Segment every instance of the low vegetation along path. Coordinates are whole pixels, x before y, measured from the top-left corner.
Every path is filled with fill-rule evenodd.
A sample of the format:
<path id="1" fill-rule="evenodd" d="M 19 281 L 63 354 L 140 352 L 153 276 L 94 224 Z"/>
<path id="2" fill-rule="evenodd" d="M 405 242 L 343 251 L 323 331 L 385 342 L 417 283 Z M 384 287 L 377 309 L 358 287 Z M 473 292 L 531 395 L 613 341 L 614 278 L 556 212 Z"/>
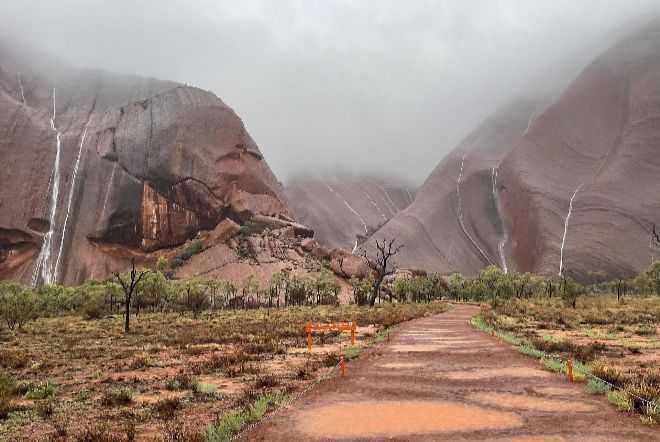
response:
<path id="1" fill-rule="evenodd" d="M 347 365 L 345 378 L 336 377 L 320 384 L 285 409 L 244 435 L 242 440 L 295 441 L 322 440 L 453 440 L 544 441 L 578 440 L 585 441 L 658 441 L 659 429 L 642 425 L 636 416 L 615 411 L 602 396 L 591 396 L 584 390 L 584 384 L 570 384 L 564 375 L 547 372 L 539 368 L 538 361 L 517 352 L 504 343 L 473 328 L 468 320 L 479 311 L 477 307 L 456 304 L 451 310 L 443 314 L 411 321 L 402 325 L 390 339 Z"/>

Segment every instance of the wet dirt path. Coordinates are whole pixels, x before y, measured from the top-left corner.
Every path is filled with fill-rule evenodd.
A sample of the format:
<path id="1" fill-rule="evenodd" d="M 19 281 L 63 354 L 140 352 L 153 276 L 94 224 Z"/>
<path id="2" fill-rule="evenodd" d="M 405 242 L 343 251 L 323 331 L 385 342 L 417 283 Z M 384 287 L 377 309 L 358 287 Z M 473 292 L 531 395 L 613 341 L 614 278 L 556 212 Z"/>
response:
<path id="1" fill-rule="evenodd" d="M 346 366 L 346 378 L 335 378 L 320 384 L 274 417 L 245 434 L 242 441 L 394 440 L 398 441 L 481 440 L 512 441 L 660 441 L 660 429 L 642 425 L 637 415 L 618 412 L 609 405 L 604 397 L 588 395 L 583 384 L 570 384 L 565 376 L 541 370 L 538 361 L 517 352 L 508 345 L 473 328 L 468 320 L 479 311 L 477 306 L 455 305 L 450 311 L 436 316 L 414 320 L 400 326 L 390 340 L 364 353 Z"/>

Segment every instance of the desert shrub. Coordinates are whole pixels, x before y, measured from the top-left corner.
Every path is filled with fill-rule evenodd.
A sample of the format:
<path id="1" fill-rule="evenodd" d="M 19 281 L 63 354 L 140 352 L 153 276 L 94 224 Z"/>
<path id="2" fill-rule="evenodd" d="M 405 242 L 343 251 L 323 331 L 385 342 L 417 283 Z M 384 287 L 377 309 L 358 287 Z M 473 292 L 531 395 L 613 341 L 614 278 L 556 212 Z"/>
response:
<path id="1" fill-rule="evenodd" d="M 587 391 L 591 394 L 605 394 L 611 390 L 610 386 L 604 382 L 595 379 L 591 379 L 587 382 L 586 387 Z"/>
<path id="2" fill-rule="evenodd" d="M 618 390 L 608 391 L 607 395 L 608 401 L 619 410 L 624 411 L 634 411 L 634 405 L 628 394 L 624 392 Z"/>
<path id="3" fill-rule="evenodd" d="M 541 364 L 542 368 L 548 371 L 560 373 L 564 371 L 564 363 L 559 360 L 551 358 L 545 358 L 541 360 Z"/>
<path id="4" fill-rule="evenodd" d="M 25 393 L 25 398 L 30 399 L 45 399 L 52 396 L 56 393 L 57 388 L 55 384 L 49 381 L 34 385 Z"/>
<path id="5" fill-rule="evenodd" d="M 248 220 L 240 227 L 239 231 L 239 235 L 244 236 L 254 235 L 260 233 L 264 230 L 265 226 L 264 224 L 257 222 Z"/>
<path id="6" fill-rule="evenodd" d="M 192 386 L 192 392 L 197 395 L 215 396 L 217 392 L 217 388 L 212 385 L 201 382 L 198 382 Z"/>
<path id="7" fill-rule="evenodd" d="M 47 419 L 54 415 L 55 413 L 57 403 L 55 399 L 51 397 L 44 400 L 39 401 L 35 406 L 35 411 L 39 417 L 43 419 Z"/>
<path id="8" fill-rule="evenodd" d="M 193 256 L 200 253 L 203 249 L 204 243 L 200 240 L 195 240 L 190 243 L 186 248 L 169 261 L 170 267 L 174 268 L 178 267 L 182 265 L 186 262 Z"/>
<path id="9" fill-rule="evenodd" d="M 108 423 L 102 421 L 97 423 L 91 423 L 86 426 L 77 434 L 73 437 L 75 442 L 121 442 L 121 438 L 111 432 Z"/>
<path id="10" fill-rule="evenodd" d="M 4 419 L 10 411 L 11 405 L 11 399 L 14 392 L 15 386 L 15 379 L 7 372 L 1 369 L 0 370 L 0 419 Z"/>
<path id="11" fill-rule="evenodd" d="M 104 393 L 101 398 L 101 405 L 112 407 L 127 405 L 133 402 L 134 398 L 134 395 L 131 389 L 127 387 L 118 387 L 105 392 Z"/>
<path id="12" fill-rule="evenodd" d="M 11 330 L 17 326 L 20 328 L 27 322 L 35 317 L 38 303 L 37 295 L 32 289 L 13 282 L 0 282 L 0 319 L 4 321 Z"/>
<path id="13" fill-rule="evenodd" d="M 106 313 L 106 300 L 104 296 L 100 294 L 94 294 L 88 298 L 82 307 L 82 313 L 85 319 L 90 320 L 99 319 L 103 317 Z"/>
<path id="14" fill-rule="evenodd" d="M 640 326 L 635 330 L 635 334 L 643 336 L 651 336 L 656 335 L 656 329 L 654 326 L 648 325 L 642 325 L 644 326 Z"/>
<path id="15" fill-rule="evenodd" d="M 238 433 L 245 426 L 260 420 L 271 406 L 276 406 L 285 399 L 285 395 L 279 391 L 258 397 L 240 411 L 234 411 L 227 414 L 215 422 L 207 426 L 204 435 L 205 442 L 215 442 L 226 441 L 232 436 Z"/>
<path id="16" fill-rule="evenodd" d="M 169 382 L 167 388 L 174 391 L 185 390 L 194 390 L 197 386 L 199 382 L 191 373 L 187 372 L 180 372 Z"/>
<path id="17" fill-rule="evenodd" d="M 260 388 L 262 389 L 275 387 L 279 385 L 279 382 L 275 376 L 269 375 L 262 375 L 264 376 L 260 376 L 256 379 L 254 384 L 256 388 Z"/>
<path id="18" fill-rule="evenodd" d="M 193 429 L 182 420 L 178 419 L 166 422 L 163 432 L 162 442 L 202 442 L 205 440 L 203 436 L 200 432 Z"/>
<path id="19" fill-rule="evenodd" d="M 7 349 L 5 350 L 0 350 L 0 367 L 18 369 L 26 367 L 29 361 L 29 357 L 28 353 L 24 351 L 20 351 L 16 350 Z"/>
<path id="20" fill-rule="evenodd" d="M 629 380 L 630 376 L 612 365 L 607 364 L 601 361 L 597 361 L 591 365 L 591 371 L 593 375 L 610 383 L 619 386 L 626 384 Z"/>
<path id="21" fill-rule="evenodd" d="M 155 361 L 153 359 L 146 356 L 143 356 L 136 359 L 131 362 L 130 367 L 132 369 L 142 369 L 150 367 L 153 367 L 157 365 Z"/>
<path id="22" fill-rule="evenodd" d="M 178 410 L 180 410 L 182 405 L 181 400 L 177 397 L 169 397 L 161 400 L 155 403 L 152 407 L 153 412 L 158 415 L 159 418 L 163 420 L 171 420 L 174 416 Z"/>

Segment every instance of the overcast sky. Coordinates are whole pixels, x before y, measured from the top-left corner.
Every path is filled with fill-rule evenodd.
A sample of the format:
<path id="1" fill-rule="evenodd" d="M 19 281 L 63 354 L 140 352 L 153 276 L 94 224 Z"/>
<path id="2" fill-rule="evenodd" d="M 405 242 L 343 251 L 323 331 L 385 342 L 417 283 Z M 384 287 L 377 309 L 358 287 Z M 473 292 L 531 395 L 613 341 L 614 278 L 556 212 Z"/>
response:
<path id="1" fill-rule="evenodd" d="M 493 110 L 512 96 L 517 90 L 555 64 L 588 46 L 626 23 L 657 12 L 658 0 L 375 0 L 371 1 L 223 0 L 0 0 L 0 31 L 79 66 L 100 68 L 174 80 L 211 90 L 238 112 L 278 177 L 283 181 L 302 170 L 313 172 L 326 166 L 350 167 L 356 170 L 387 168 L 420 183 L 444 155 Z"/>

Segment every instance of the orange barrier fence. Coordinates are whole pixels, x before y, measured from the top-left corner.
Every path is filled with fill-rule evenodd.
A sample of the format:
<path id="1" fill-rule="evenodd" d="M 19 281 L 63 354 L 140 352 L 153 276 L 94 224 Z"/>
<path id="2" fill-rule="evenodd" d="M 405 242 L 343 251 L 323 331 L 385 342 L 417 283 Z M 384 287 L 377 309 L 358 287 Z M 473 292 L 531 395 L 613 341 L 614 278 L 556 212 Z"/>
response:
<path id="1" fill-rule="evenodd" d="M 311 352 L 312 342 L 312 331 L 323 330 L 351 331 L 351 345 L 355 345 L 355 340 L 356 324 L 355 319 L 351 321 L 345 322 L 314 323 L 307 323 L 306 326 L 308 349 L 309 352 Z"/>

